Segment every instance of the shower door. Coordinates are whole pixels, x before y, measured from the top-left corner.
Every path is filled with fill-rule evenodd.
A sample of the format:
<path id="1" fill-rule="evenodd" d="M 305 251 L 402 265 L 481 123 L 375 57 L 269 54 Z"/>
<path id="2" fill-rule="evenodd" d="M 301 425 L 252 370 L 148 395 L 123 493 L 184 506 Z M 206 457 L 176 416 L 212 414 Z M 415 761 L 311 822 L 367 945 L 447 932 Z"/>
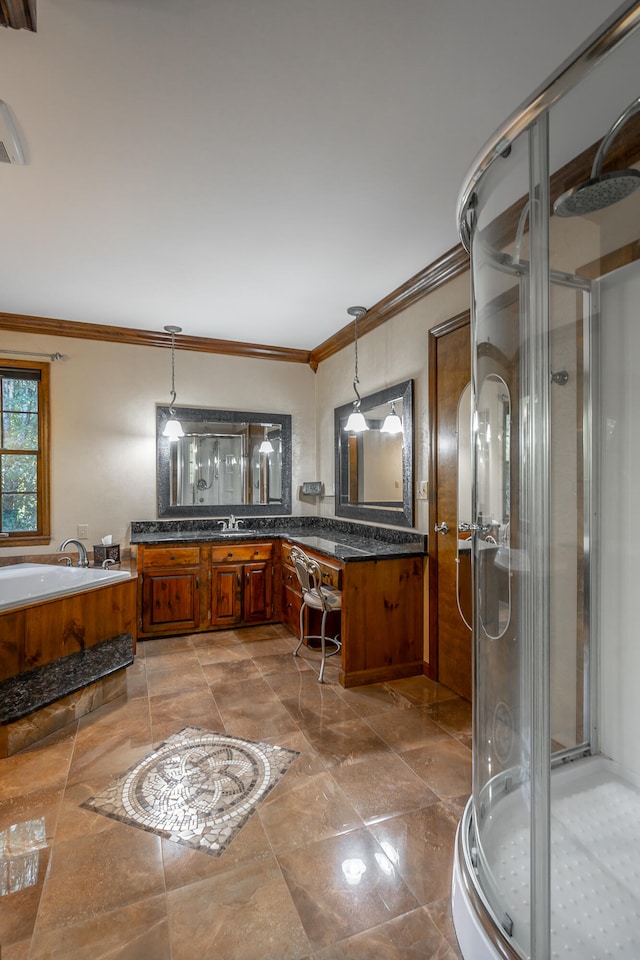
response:
<path id="1" fill-rule="evenodd" d="M 640 544 L 634 521 L 640 493 L 640 374 L 640 188 L 640 145 L 640 2 L 621 9 L 497 131 L 466 181 L 459 207 L 461 234 L 472 255 L 474 498 L 473 502 L 474 654 L 473 796 L 461 822 L 453 882 L 453 917 L 466 960 L 549 960 L 562 956 L 635 960 L 640 956 L 640 898 L 636 873 L 640 843 L 640 646 L 638 642 L 637 575 Z"/>
<path id="2" fill-rule="evenodd" d="M 474 781 L 473 822 L 476 864 L 480 887 L 496 920 L 524 957 L 549 958 L 552 903 L 550 884 L 553 831 L 550 814 L 551 770 L 553 763 L 588 750 L 589 730 L 588 579 L 589 507 L 588 503 L 590 283 L 577 277 L 548 270 L 548 256 L 535 256 L 535 248 L 547 252 L 546 127 L 544 121 L 513 144 L 512 149 L 484 178 L 483 186 L 493 202 L 478 201 L 473 239 L 475 320 L 473 345 L 474 533 L 474 670 L 483 679 L 474 690 Z M 495 217 L 494 199 L 500 195 L 509 216 Z M 531 261 L 544 264 L 542 270 L 531 273 Z"/>

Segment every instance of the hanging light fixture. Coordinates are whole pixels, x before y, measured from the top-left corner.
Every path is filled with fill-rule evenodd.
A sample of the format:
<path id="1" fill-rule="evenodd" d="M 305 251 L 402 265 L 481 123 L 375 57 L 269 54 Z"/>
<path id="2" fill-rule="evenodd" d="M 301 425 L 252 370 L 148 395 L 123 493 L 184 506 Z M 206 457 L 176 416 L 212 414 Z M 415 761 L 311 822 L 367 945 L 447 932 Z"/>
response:
<path id="1" fill-rule="evenodd" d="M 354 340 L 355 364 L 353 384 L 353 388 L 357 398 L 353 404 L 353 409 L 345 425 L 345 431 L 357 433 L 365 431 L 369 429 L 363 414 L 360 412 L 361 398 L 357 387 L 359 383 L 358 372 L 358 358 L 357 327 L 358 319 L 365 315 L 367 311 L 366 308 L 359 306 L 354 306 L 347 309 L 347 313 L 354 318 Z"/>
<path id="2" fill-rule="evenodd" d="M 163 329 L 171 335 L 171 365 L 172 375 L 171 398 L 171 404 L 169 408 L 170 418 L 167 422 L 163 432 L 163 436 L 167 437 L 170 442 L 176 442 L 180 437 L 184 436 L 184 432 L 180 422 L 176 417 L 173 407 L 176 399 L 175 382 L 175 335 L 183 330 L 180 326 L 168 325 Z"/>
<path id="3" fill-rule="evenodd" d="M 259 453 L 266 455 L 275 452 L 272 444 L 268 437 L 267 427 L 265 425 L 264 430 L 264 438 L 260 445 L 259 449 Z"/>
<path id="4" fill-rule="evenodd" d="M 391 401 L 391 412 L 387 415 L 381 428 L 381 432 L 392 434 L 397 434 L 402 433 L 403 427 L 401 418 L 397 414 L 395 410 L 395 401 Z"/>

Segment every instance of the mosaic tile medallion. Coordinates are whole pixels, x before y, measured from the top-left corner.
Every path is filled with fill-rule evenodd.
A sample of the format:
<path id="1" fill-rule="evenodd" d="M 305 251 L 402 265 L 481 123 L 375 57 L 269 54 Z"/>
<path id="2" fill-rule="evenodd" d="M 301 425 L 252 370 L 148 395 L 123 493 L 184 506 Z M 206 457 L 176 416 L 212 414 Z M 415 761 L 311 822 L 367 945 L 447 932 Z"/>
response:
<path id="1" fill-rule="evenodd" d="M 82 807 L 215 856 L 221 855 L 258 805 L 280 780 L 300 753 L 267 743 L 250 741 L 193 727 L 185 727 L 121 776 L 109 787 L 83 803 Z"/>

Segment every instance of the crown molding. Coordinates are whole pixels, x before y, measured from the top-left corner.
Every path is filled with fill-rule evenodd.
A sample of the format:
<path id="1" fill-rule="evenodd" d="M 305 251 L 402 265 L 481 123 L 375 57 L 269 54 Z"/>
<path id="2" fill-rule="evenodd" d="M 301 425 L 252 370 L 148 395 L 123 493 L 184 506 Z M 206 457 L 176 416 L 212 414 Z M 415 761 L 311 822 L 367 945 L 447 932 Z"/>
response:
<path id="1" fill-rule="evenodd" d="M 4 313 L 0 313 L 0 329 L 35 334 L 46 334 L 58 336 L 123 343 L 141 346 L 166 347 L 169 339 L 167 333 L 105 325 Z M 175 338 L 176 349 L 227 355 L 301 363 L 311 363 L 310 351 L 281 347 L 178 334 Z"/>
<path id="2" fill-rule="evenodd" d="M 469 270 L 469 255 L 459 243 L 370 308 L 364 316 L 358 320 L 358 337 L 365 335 L 428 295 L 444 284 Z M 354 338 L 354 322 L 352 321 L 320 345 L 311 351 L 311 364 L 318 364 L 351 344 Z"/>

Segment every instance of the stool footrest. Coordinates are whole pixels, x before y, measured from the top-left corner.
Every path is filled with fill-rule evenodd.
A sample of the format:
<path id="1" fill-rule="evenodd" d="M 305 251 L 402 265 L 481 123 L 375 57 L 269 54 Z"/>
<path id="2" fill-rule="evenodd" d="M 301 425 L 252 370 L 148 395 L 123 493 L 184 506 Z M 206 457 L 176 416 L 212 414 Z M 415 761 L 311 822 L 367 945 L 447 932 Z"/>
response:
<path id="1" fill-rule="evenodd" d="M 327 636 L 325 639 L 325 656 L 327 657 L 332 656 L 339 652 L 342 646 L 341 642 L 337 637 L 331 637 Z M 303 638 L 304 645 L 313 650 L 321 650 L 322 644 L 322 637 L 319 635 L 305 635 Z M 335 649 L 331 650 L 326 649 L 331 645 L 335 647 Z M 307 641 L 317 641 L 317 643 L 310 643 Z"/>

